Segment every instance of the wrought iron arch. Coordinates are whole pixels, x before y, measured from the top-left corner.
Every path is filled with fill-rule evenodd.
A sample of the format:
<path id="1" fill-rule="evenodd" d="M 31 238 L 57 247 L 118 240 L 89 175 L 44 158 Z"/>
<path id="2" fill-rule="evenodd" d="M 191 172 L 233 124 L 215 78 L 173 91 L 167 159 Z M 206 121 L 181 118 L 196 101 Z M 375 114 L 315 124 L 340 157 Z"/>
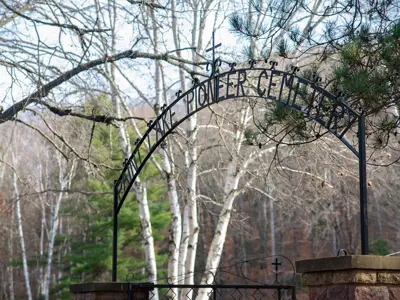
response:
<path id="1" fill-rule="evenodd" d="M 136 140 L 134 149 L 129 159 L 124 162 L 124 167 L 119 177 L 114 184 L 114 228 L 113 251 L 113 281 L 116 281 L 116 267 L 117 259 L 116 255 L 118 222 L 117 220 L 118 214 L 133 184 L 147 161 L 159 146 L 163 147 L 165 138 L 172 133 L 177 126 L 194 114 L 207 107 L 225 100 L 253 97 L 278 102 L 302 113 L 310 119 L 315 121 L 334 135 L 354 153 L 359 159 L 361 222 L 361 242 L 362 254 L 368 254 L 367 200 L 366 179 L 365 130 L 365 116 L 355 111 L 347 105 L 342 94 L 334 95 L 319 85 L 321 79 L 318 75 L 313 75 L 313 80 L 309 80 L 297 75 L 298 67 L 292 67 L 292 71 L 288 72 L 275 69 L 276 62 L 270 62 L 270 68 L 262 67 L 256 67 L 256 61 L 249 61 L 249 67 L 236 69 L 236 63 L 229 64 L 231 69 L 220 74 L 216 72 L 215 66 L 219 63 L 217 58 L 213 63 L 211 76 L 203 81 L 194 80 L 192 88 L 185 92 L 180 91 L 176 93 L 177 98 L 169 105 L 161 108 L 160 113 L 154 121 L 148 122 L 148 128 L 141 139 Z M 350 142 L 346 140 L 345 134 L 356 123 L 358 123 L 358 149 L 354 148 Z M 255 88 L 247 88 L 246 83 L 249 74 L 258 81 Z M 300 101 L 301 95 L 305 90 L 310 97 L 308 102 Z M 150 147 L 149 151 L 140 148 L 146 142 Z M 178 117 L 178 112 L 183 110 L 183 115 Z"/>

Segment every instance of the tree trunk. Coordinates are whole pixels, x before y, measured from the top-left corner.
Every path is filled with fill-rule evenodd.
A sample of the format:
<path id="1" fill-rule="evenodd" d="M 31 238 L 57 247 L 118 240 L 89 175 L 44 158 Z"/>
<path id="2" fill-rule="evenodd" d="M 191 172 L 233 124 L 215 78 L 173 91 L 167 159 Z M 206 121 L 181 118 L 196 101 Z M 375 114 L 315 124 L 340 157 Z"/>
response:
<path id="1" fill-rule="evenodd" d="M 136 193 L 139 209 L 139 213 L 142 231 L 141 230 L 142 238 L 142 242 L 145 253 L 145 258 L 146 270 L 149 282 L 157 284 L 157 276 L 156 261 L 154 249 L 154 242 L 150 218 L 150 213 L 148 204 L 147 193 L 147 188 L 145 183 L 141 183 L 139 178 L 137 179 L 135 184 L 136 186 Z M 156 288 L 153 292 L 154 294 L 153 298 L 158 300 L 158 291 Z"/>
<path id="2" fill-rule="evenodd" d="M 186 274 L 185 273 L 186 262 L 188 249 L 189 239 L 189 205 L 187 202 L 187 198 L 186 201 L 184 208 L 182 226 L 182 234 L 180 246 L 179 251 L 179 282 L 181 283 L 185 283 Z"/>
<path id="3" fill-rule="evenodd" d="M 7 288 L 7 284 L 8 280 L 5 278 L 8 278 L 8 272 L 7 268 L 3 262 L 0 262 L 0 269 L 1 277 L 0 275 L 1 288 L 1 292 L 2 290 L 0 297 L 1 300 L 8 300 Z"/>
<path id="4" fill-rule="evenodd" d="M 175 283 L 178 279 L 179 245 L 180 245 L 182 232 L 181 225 L 181 216 L 177 193 L 176 190 L 176 181 L 173 177 L 168 180 L 168 194 L 170 202 L 170 209 L 172 222 L 171 223 L 169 235 L 169 247 L 168 270 L 168 281 L 171 283 Z M 177 288 L 173 293 L 178 293 Z"/>
<path id="5" fill-rule="evenodd" d="M 259 206 L 259 210 L 258 212 L 260 219 L 260 226 L 259 230 L 260 234 L 260 244 L 261 254 L 263 255 L 267 255 L 267 203 L 266 199 L 263 199 Z"/>
<path id="6" fill-rule="evenodd" d="M 60 281 L 63 275 L 62 266 L 61 268 L 62 262 L 62 253 L 63 249 L 62 245 L 60 245 L 58 253 L 58 269 L 57 280 Z M 63 232 L 63 220 L 64 219 L 60 218 L 59 225 L 59 234 L 62 238 Z"/>
<path id="7" fill-rule="evenodd" d="M 179 264 L 178 277 L 179 283 L 185 283 L 185 271 L 189 240 L 189 206 L 188 199 L 186 199 L 183 214 L 182 234 L 180 243 L 179 252 Z M 171 0 L 171 9 L 172 27 L 172 31 L 174 44 L 176 49 L 180 49 L 179 31 L 177 22 L 176 9 L 176 0 Z M 181 88 L 184 92 L 186 90 L 184 73 L 182 69 L 179 69 L 179 75 Z M 187 151 L 185 154 L 186 164 L 189 167 L 189 156 Z M 177 50 L 177 56 L 181 58 L 181 52 Z"/>
<path id="8" fill-rule="evenodd" d="M 44 297 L 45 295 L 45 300 L 49 300 L 49 295 L 51 283 L 51 277 L 52 273 L 51 273 L 54 251 L 54 246 L 55 238 L 58 226 L 58 225 L 59 220 L 58 215 L 59 208 L 63 195 L 62 191 L 57 198 L 56 203 L 56 204 L 53 209 L 54 210 L 49 213 L 51 214 L 50 221 L 50 228 L 47 249 L 47 262 L 46 267 L 45 286 L 45 290 Z"/>
<path id="9" fill-rule="evenodd" d="M 213 282 L 216 270 L 220 262 L 221 257 L 228 227 L 231 215 L 232 206 L 237 194 L 233 189 L 224 202 L 222 209 L 219 215 L 218 223 L 214 235 L 207 257 L 206 270 L 201 281 L 201 284 L 210 284 Z M 199 292 L 199 300 L 203 300 L 207 299 L 211 289 L 200 289 Z"/>
<path id="10" fill-rule="evenodd" d="M 232 157 L 228 167 L 225 185 L 225 197 L 221 211 L 219 215 L 217 226 L 208 252 L 206 266 L 206 270 L 201 281 L 202 284 L 211 284 L 214 278 L 215 271 L 219 264 L 222 253 L 231 214 L 232 207 L 237 194 L 236 190 L 240 179 L 236 175 L 237 162 Z M 199 292 L 199 300 L 205 300 L 210 292 L 210 289 L 201 289 Z"/>
<path id="11" fill-rule="evenodd" d="M 16 174 L 14 170 L 13 176 L 14 192 L 15 190 L 16 202 L 15 206 L 16 212 L 16 216 L 18 232 L 20 243 L 21 251 L 21 255 L 23 266 L 23 271 L 24 277 L 27 296 L 28 300 L 32 300 L 31 287 L 29 277 L 29 270 L 27 262 L 27 254 L 25 245 L 23 229 L 22 224 L 22 218 L 20 201 L 20 197 L 18 185 L 18 179 Z M 14 153 L 12 153 L 12 157 L 14 168 L 17 165 Z"/>
<path id="12" fill-rule="evenodd" d="M 40 263 L 39 272 L 39 294 L 44 295 L 45 289 L 45 285 L 44 270 L 43 266 L 44 250 L 44 240 L 46 221 L 45 222 L 46 215 L 44 203 L 41 203 L 42 208 L 41 227 L 40 235 L 39 254 Z"/>
<path id="13" fill-rule="evenodd" d="M 10 238 L 8 242 L 9 251 L 9 255 L 11 259 L 14 259 L 14 222 L 15 218 L 13 213 L 11 216 L 10 236 Z M 9 265 L 11 266 L 7 266 L 7 273 L 9 277 L 9 284 L 10 300 L 14 300 L 15 298 L 14 285 L 14 273 L 13 266 Z"/>
<path id="14" fill-rule="evenodd" d="M 164 147 L 161 148 L 162 166 L 167 178 L 168 197 L 169 201 L 172 220 L 169 235 L 168 271 L 168 280 L 175 283 L 178 279 L 179 273 L 179 250 L 181 241 L 182 229 L 180 208 L 176 186 L 176 181 L 174 173 L 172 152 L 168 150 L 167 142 Z M 159 115 L 160 109 L 164 104 L 162 91 L 161 64 L 157 59 L 154 63 L 155 71 L 155 80 L 156 102 L 158 106 L 156 110 L 156 114 Z M 150 7 L 150 12 L 152 21 L 153 37 L 153 50 L 156 55 L 159 51 L 158 30 L 158 24 L 156 21 L 155 11 L 154 7 Z M 168 296 L 178 295 L 178 290 L 175 288 L 169 291 Z"/>
<path id="15" fill-rule="evenodd" d="M 223 205 L 220 214 L 219 214 L 217 226 L 208 253 L 205 271 L 201 281 L 202 284 L 206 284 L 212 282 L 215 274 L 215 271 L 219 264 L 222 253 L 227 231 L 231 216 L 231 212 L 234 201 L 239 192 L 237 191 L 239 180 L 243 174 L 243 170 L 250 161 L 249 158 L 244 164 L 240 166 L 241 170 L 239 172 L 238 167 L 237 156 L 241 148 L 244 136 L 244 131 L 245 125 L 248 121 L 249 108 L 245 108 L 240 110 L 240 118 L 239 125 L 235 134 L 233 143 L 234 147 L 234 151 L 231 155 L 226 174 L 224 189 L 224 196 Z M 199 300 L 205 300 L 210 292 L 210 289 L 201 289 L 199 292 Z"/>
<path id="16" fill-rule="evenodd" d="M 238 257 L 240 257 L 241 261 L 244 262 L 248 260 L 247 253 L 245 237 L 244 229 L 242 227 L 239 232 L 239 243 L 241 251 L 241 252 Z M 244 197 L 239 197 L 238 204 L 240 213 L 243 213 L 243 205 Z M 246 277 L 248 277 L 248 267 L 247 263 L 244 263 L 243 266 L 243 275 Z M 265 232 L 265 227 L 263 231 Z"/>
<path id="17" fill-rule="evenodd" d="M 269 198 L 269 212 L 270 224 L 271 242 L 271 254 L 272 256 L 276 255 L 276 251 L 275 232 L 275 221 L 274 206 L 273 199 L 271 198 Z"/>
<path id="18" fill-rule="evenodd" d="M 284 230 L 286 229 L 285 227 L 283 215 L 282 209 L 278 211 L 279 217 L 279 233 L 280 249 L 279 254 L 281 255 L 285 255 L 285 249 L 284 244 L 285 240 L 284 239 Z"/>
<path id="19" fill-rule="evenodd" d="M 50 217 L 49 228 L 50 226 L 49 235 L 47 249 L 47 255 L 46 276 L 45 283 L 46 281 L 45 294 L 45 300 L 49 300 L 49 295 L 52 276 L 52 265 L 53 261 L 54 249 L 55 240 L 60 221 L 59 216 L 59 212 L 62 200 L 63 200 L 64 194 L 62 191 L 69 187 L 71 183 L 75 173 L 76 160 L 73 161 L 71 166 L 68 171 L 67 163 L 61 155 L 57 153 L 57 159 L 59 170 L 59 181 L 61 193 L 60 191 L 55 203 L 50 212 Z M 57 278 L 54 276 L 54 280 Z"/>
<path id="20" fill-rule="evenodd" d="M 48 194 L 43 195 L 39 195 L 41 210 L 41 225 L 39 245 L 39 274 L 38 295 L 44 298 L 46 287 L 45 273 L 44 262 L 43 264 L 44 258 L 44 244 L 45 236 L 47 231 L 46 226 L 46 200 L 42 197 L 47 197 Z M 43 191 L 48 188 L 47 184 L 49 182 L 44 180 L 48 179 L 48 163 L 47 165 L 48 156 L 46 156 L 44 171 L 43 166 L 40 162 L 38 168 L 38 173 L 39 173 L 37 185 Z"/>
<path id="21" fill-rule="evenodd" d="M 372 195 L 375 199 L 375 203 L 376 215 L 378 227 L 378 236 L 381 240 L 383 237 L 382 225 L 381 210 L 380 205 L 378 197 L 380 196 L 376 195 L 373 195 L 375 194 L 371 193 Z"/>
<path id="22" fill-rule="evenodd" d="M 197 127 L 197 116 L 195 115 L 189 119 L 189 128 L 187 132 L 189 153 L 189 165 L 187 181 L 187 199 L 188 207 L 189 239 L 186 262 L 185 275 L 185 284 L 194 284 L 194 273 L 196 254 L 200 227 L 199 229 L 197 210 L 197 193 L 196 189 L 197 183 L 197 149 L 196 145 Z M 183 294 L 188 296 L 189 300 L 192 296 L 192 290 L 188 291 L 184 288 Z M 193 103 L 190 104 L 194 106 Z"/>

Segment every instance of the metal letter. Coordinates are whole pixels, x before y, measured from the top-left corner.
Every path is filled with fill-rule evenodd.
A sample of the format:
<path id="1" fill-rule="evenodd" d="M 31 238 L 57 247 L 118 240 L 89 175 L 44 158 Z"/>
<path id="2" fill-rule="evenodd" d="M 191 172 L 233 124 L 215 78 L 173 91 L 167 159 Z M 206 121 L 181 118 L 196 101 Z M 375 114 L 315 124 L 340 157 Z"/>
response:
<path id="1" fill-rule="evenodd" d="M 232 71 L 227 73 L 227 77 L 226 94 L 226 99 L 232 98 L 236 95 L 233 93 L 234 94 L 229 94 L 229 89 L 232 85 L 233 88 L 233 82 L 230 82 L 230 75 L 236 74 L 236 71 Z"/>
<path id="2" fill-rule="evenodd" d="M 223 100 L 225 99 L 225 95 L 224 97 L 222 92 L 220 97 L 220 92 L 219 94 L 220 89 L 224 87 L 225 86 L 221 83 L 220 85 L 220 79 L 225 75 L 219 75 L 215 77 L 216 83 L 216 97 L 219 102 L 219 100 Z"/>
<path id="3" fill-rule="evenodd" d="M 207 91 L 208 103 L 210 103 L 210 95 L 211 97 L 211 102 L 215 102 L 216 100 L 214 86 L 214 78 L 212 78 L 208 80 L 207 85 Z"/>
<path id="4" fill-rule="evenodd" d="M 239 87 L 241 87 L 242 92 L 242 96 L 245 96 L 245 91 L 243 85 L 243 84 L 246 80 L 247 74 L 246 76 L 246 71 L 244 70 L 239 70 L 238 73 L 238 77 L 237 88 L 236 97 L 240 97 L 239 94 Z M 244 75 L 242 80 L 240 80 L 240 75 L 242 74 Z"/>
<path id="5" fill-rule="evenodd" d="M 261 90 L 261 78 L 264 74 L 265 78 L 269 78 L 268 77 L 266 70 L 263 70 L 260 74 L 258 79 L 257 90 L 259 96 L 262 97 L 263 97 L 266 92 L 266 89 Z"/>
<path id="6" fill-rule="evenodd" d="M 189 115 L 192 111 L 191 112 L 191 108 L 190 104 L 193 102 L 194 98 L 194 94 L 193 89 L 191 92 L 187 94 L 186 98 L 187 106 L 187 115 Z M 191 97 L 189 100 L 189 95 L 191 95 Z"/>
<path id="7" fill-rule="evenodd" d="M 271 72 L 270 78 L 268 91 L 267 98 L 272 100 L 276 100 L 276 96 L 271 96 L 271 88 L 272 86 L 276 86 L 276 83 L 272 82 L 273 76 L 273 72 Z"/>
<path id="8" fill-rule="evenodd" d="M 205 83 L 201 83 L 198 87 L 198 103 L 200 107 L 202 107 L 208 103 L 208 97 L 205 85 L 203 84 Z M 203 99 L 203 102 L 201 102 L 201 99 Z M 203 95 L 203 97 L 200 96 Z"/>

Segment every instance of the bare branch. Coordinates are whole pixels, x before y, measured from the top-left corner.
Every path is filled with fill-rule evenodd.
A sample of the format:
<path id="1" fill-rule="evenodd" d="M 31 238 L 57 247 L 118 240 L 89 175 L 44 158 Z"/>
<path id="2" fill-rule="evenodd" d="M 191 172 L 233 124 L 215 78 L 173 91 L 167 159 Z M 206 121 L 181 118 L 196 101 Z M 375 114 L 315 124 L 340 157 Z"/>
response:
<path id="1" fill-rule="evenodd" d="M 159 60 L 164 60 L 174 65 L 187 69 L 183 64 L 194 64 L 194 62 L 166 54 L 151 54 L 137 51 L 127 50 L 111 56 L 106 56 L 103 58 L 97 59 L 78 66 L 66 72 L 57 78 L 46 84 L 26 98 L 12 105 L 2 113 L 0 113 L 0 124 L 10 120 L 14 119 L 16 115 L 26 107 L 33 103 L 44 105 L 50 109 L 50 105 L 45 103 L 42 99 L 47 96 L 52 89 L 60 85 L 75 76 L 83 72 L 105 63 L 111 63 L 119 60 L 128 58 L 131 59 L 145 58 Z M 67 110 L 63 111 L 52 107 L 52 111 L 60 115 L 69 115 L 73 112 Z M 110 117 L 102 116 L 98 116 L 99 120 L 107 123 Z M 92 118 L 88 118 L 89 120 L 93 120 Z M 193 71 L 188 71 L 193 74 Z"/>
<path id="2" fill-rule="evenodd" d="M 165 6 L 160 5 L 153 2 L 151 3 L 146 2 L 148 1 L 139 1 L 127 0 L 129 3 L 134 4 L 145 5 L 151 8 L 164 9 L 164 10 L 168 8 Z"/>
<path id="3" fill-rule="evenodd" d="M 87 33 L 92 33 L 97 32 L 97 33 L 110 31 L 110 29 L 84 29 L 77 27 L 79 26 L 69 24 L 53 23 L 47 22 L 40 20 L 34 19 L 24 14 L 8 5 L 4 0 L 0 0 L 0 3 L 4 5 L 7 9 L 11 11 L 15 14 L 25 19 L 34 23 L 37 23 L 50 26 L 54 26 L 62 28 L 74 30 L 80 36 L 81 36 Z"/>

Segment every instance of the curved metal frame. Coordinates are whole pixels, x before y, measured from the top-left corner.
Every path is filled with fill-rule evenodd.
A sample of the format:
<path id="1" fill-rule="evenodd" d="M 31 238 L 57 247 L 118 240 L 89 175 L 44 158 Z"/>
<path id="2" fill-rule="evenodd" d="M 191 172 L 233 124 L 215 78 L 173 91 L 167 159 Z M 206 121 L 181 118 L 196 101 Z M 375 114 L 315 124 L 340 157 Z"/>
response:
<path id="1" fill-rule="evenodd" d="M 193 87 L 184 93 L 180 91 L 176 93 L 177 99 L 168 106 L 164 106 L 156 119 L 148 123 L 148 128 L 142 138 L 136 140 L 134 149 L 129 159 L 125 161 L 123 171 L 114 184 L 114 210 L 113 265 L 112 280 L 116 281 L 118 214 L 133 184 L 147 161 L 158 147 L 163 145 L 163 141 L 178 126 L 192 115 L 209 106 L 224 100 L 246 98 L 259 98 L 279 102 L 291 108 L 301 112 L 310 119 L 318 123 L 334 135 L 359 158 L 361 226 L 361 244 L 362 254 L 368 254 L 367 200 L 365 138 L 365 117 L 351 109 L 344 101 L 343 95 L 336 96 L 319 86 L 320 77 L 314 76 L 314 82 L 295 75 L 299 68 L 292 68 L 292 73 L 275 70 L 276 62 L 270 62 L 271 68 L 255 68 L 256 61 L 249 61 L 250 68 L 235 69 L 236 63 L 231 64 L 230 70 L 220 74 L 215 74 L 202 82 L 194 81 Z M 257 90 L 255 95 L 247 95 L 243 87 L 247 77 L 247 72 L 259 72 Z M 358 131 L 359 149 L 357 150 L 343 137 L 355 122 L 358 122 Z M 312 90 L 312 99 L 308 105 L 302 107 L 296 100 L 301 85 Z M 178 120 L 174 120 L 175 112 L 174 107 L 182 102 L 186 104 L 186 114 Z M 280 90 L 279 95 L 271 95 L 271 88 L 278 85 L 273 79 L 281 76 Z M 151 148 L 143 157 L 140 149 L 146 140 Z M 283 88 L 288 88 L 289 95 L 282 97 Z M 260 85 L 261 79 L 268 84 L 268 89 Z M 191 110 L 189 103 L 195 102 L 195 109 Z M 220 93 L 220 88 L 225 88 L 227 93 Z M 236 93 L 228 93 L 236 88 Z M 231 82 L 232 78 L 236 81 L 236 85 Z"/>

